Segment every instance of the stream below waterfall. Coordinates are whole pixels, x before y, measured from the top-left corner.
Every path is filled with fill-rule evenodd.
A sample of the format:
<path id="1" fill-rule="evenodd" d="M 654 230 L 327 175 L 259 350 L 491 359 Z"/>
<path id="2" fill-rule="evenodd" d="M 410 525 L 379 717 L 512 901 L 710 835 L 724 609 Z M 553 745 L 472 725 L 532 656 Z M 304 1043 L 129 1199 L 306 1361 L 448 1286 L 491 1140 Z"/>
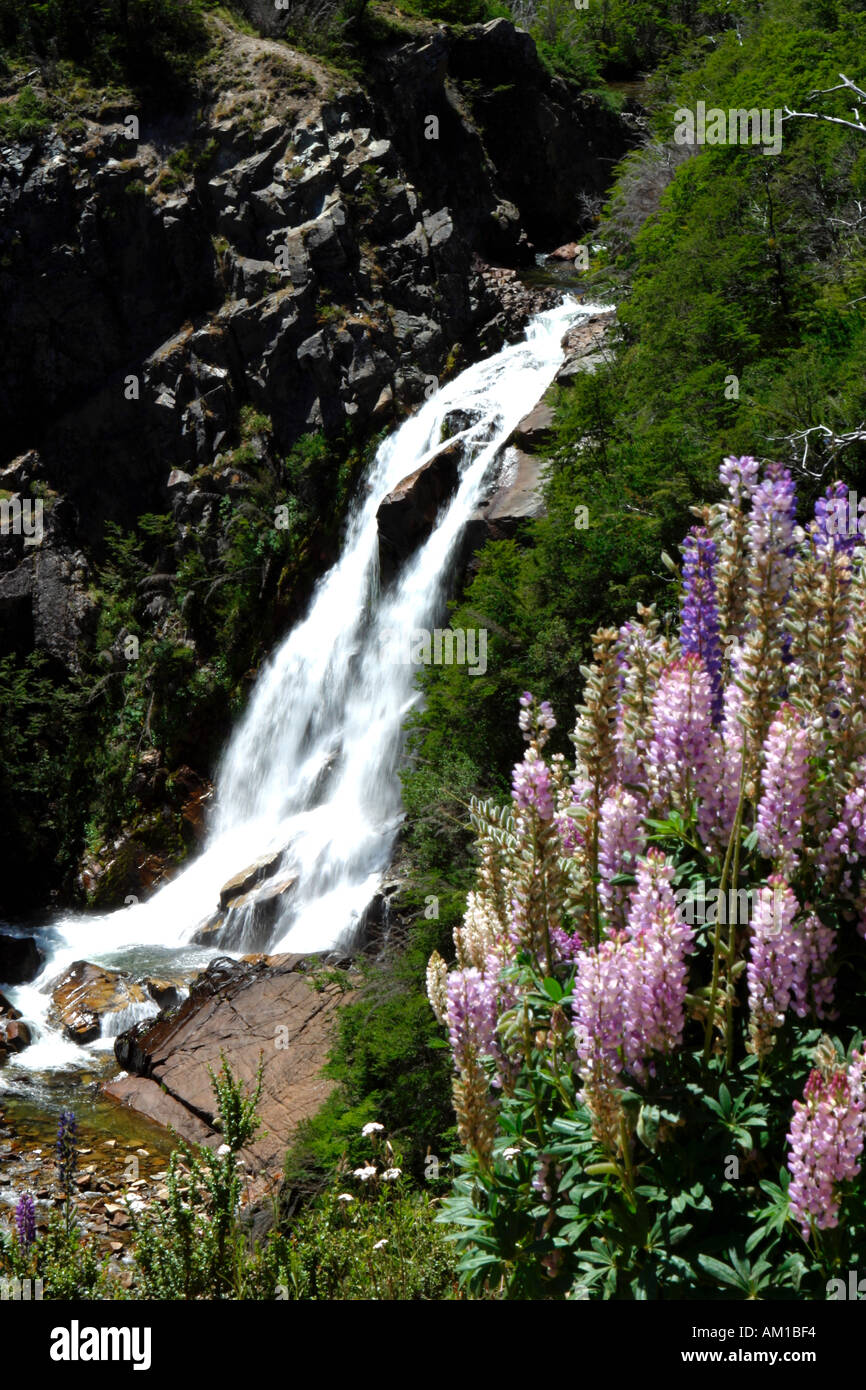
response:
<path id="1" fill-rule="evenodd" d="M 51 985 L 72 962 L 84 960 L 129 972 L 135 978 L 151 974 L 189 982 L 216 955 L 351 948 L 366 909 L 387 872 L 402 816 L 399 771 L 404 720 L 417 701 L 414 663 L 405 655 L 411 637 L 442 623 L 450 573 L 464 527 L 491 485 L 506 439 L 541 398 L 563 361 L 562 337 L 569 328 L 604 308 L 566 297 L 559 306 L 534 318 L 523 340 L 470 367 L 439 390 L 379 447 L 350 516 L 340 559 L 319 582 L 306 614 L 262 667 L 244 715 L 228 743 L 216 779 L 216 799 L 204 845 L 195 859 L 149 900 L 105 914 L 70 913 L 38 926 L 28 925 L 45 958 L 44 968 L 32 984 L 1 988 L 31 1028 L 32 1044 L 0 1068 L 0 1119 L 46 1143 L 61 1108 L 76 1108 L 92 1138 L 110 1111 L 115 1132 L 120 1122 L 115 1105 L 99 1097 L 100 1081 L 117 1070 L 112 1050 L 116 1034 L 159 1010 L 150 1000 L 106 1017 L 102 1037 L 84 1047 L 70 1041 L 50 1019 Z M 379 589 L 377 511 L 384 498 L 452 439 L 463 445 L 460 484 L 428 538 L 404 563 L 389 586 Z M 224 883 L 256 860 L 268 868 L 245 904 L 229 912 L 213 945 L 201 946 L 193 938 L 214 915 Z M 277 905 L 265 939 L 255 923 L 254 901 L 269 893 Z M 125 1115 L 129 1145 L 154 1134 L 147 1122 Z"/>

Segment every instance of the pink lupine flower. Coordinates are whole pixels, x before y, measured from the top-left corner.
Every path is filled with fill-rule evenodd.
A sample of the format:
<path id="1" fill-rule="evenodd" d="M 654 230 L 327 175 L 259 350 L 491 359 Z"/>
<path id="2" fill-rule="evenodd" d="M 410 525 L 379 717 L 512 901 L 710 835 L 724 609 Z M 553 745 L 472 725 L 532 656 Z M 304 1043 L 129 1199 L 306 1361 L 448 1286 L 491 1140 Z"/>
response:
<path id="1" fill-rule="evenodd" d="M 580 1071 L 589 1094 L 600 1087 L 615 1088 L 619 1074 L 626 1070 L 642 1081 L 652 1072 L 652 1055 L 671 1052 L 682 1041 L 687 975 L 686 957 L 693 945 L 693 929 L 678 917 L 672 885 L 673 868 L 661 853 L 653 849 L 637 869 L 637 884 L 632 895 L 627 929 L 603 942 L 597 951 L 588 951 L 579 957 L 573 1000 L 574 1020 Z"/>
<path id="2" fill-rule="evenodd" d="M 838 1067 L 827 1075 L 818 1070 L 812 1071 L 806 1084 L 803 1100 L 794 1102 L 794 1112 L 787 1138 L 790 1149 L 787 1166 L 790 1172 L 789 1199 L 793 1217 L 799 1222 L 803 1238 L 808 1239 L 813 1225 L 818 1231 L 838 1226 L 841 1200 L 839 1185 L 858 1176 L 864 1144 L 864 1103 L 861 1071 L 856 1064 L 848 1071 Z"/>
<path id="3" fill-rule="evenodd" d="M 609 925 L 619 929 L 625 925 L 625 910 L 629 891 L 626 884 L 614 884 L 610 881 L 621 874 L 634 872 L 638 855 L 642 852 L 645 838 L 642 825 L 642 808 L 638 798 L 621 787 L 616 787 L 605 799 L 601 807 L 599 822 L 599 896 L 608 916 Z"/>
<path id="4" fill-rule="evenodd" d="M 801 1018 L 814 1008 L 820 1018 L 832 1005 L 833 983 L 824 973 L 834 945 L 834 935 L 813 913 L 798 923 L 799 904 L 783 877 L 773 875 L 761 892 L 751 926 L 750 958 L 747 970 L 751 1044 L 758 1056 L 764 1056 L 772 1049 L 775 1032 L 783 1025 L 787 1010 L 792 1006 Z"/>
<path id="5" fill-rule="evenodd" d="M 809 733 L 802 725 L 795 710 L 789 704 L 783 704 L 772 721 L 764 743 L 763 754 L 762 794 L 757 813 L 758 845 L 763 855 L 775 861 L 780 872 L 789 876 L 794 872 L 803 843 L 803 820 L 809 776 Z"/>
<path id="6" fill-rule="evenodd" d="M 645 1064 L 653 1055 L 670 1053 L 680 1045 L 683 1033 L 688 974 L 687 958 L 694 946 L 694 929 L 678 914 L 672 883 L 674 868 L 660 851 L 652 849 L 638 867 L 636 885 L 631 897 L 627 928 L 631 966 L 628 972 L 628 991 L 626 1054 L 630 1069 L 639 1080 L 654 1068 Z"/>
<path id="7" fill-rule="evenodd" d="M 669 665 L 660 677 L 653 705 L 653 735 L 647 759 L 651 804 L 656 808 L 688 810 L 704 778 L 712 730 L 710 679 L 701 660 L 693 655 L 679 658 Z"/>
<path id="8" fill-rule="evenodd" d="M 553 794 L 549 768 L 534 747 L 529 747 L 521 764 L 515 765 L 512 775 L 512 786 L 514 802 L 519 811 L 527 811 L 534 810 L 543 821 L 551 821 L 554 813 Z"/>

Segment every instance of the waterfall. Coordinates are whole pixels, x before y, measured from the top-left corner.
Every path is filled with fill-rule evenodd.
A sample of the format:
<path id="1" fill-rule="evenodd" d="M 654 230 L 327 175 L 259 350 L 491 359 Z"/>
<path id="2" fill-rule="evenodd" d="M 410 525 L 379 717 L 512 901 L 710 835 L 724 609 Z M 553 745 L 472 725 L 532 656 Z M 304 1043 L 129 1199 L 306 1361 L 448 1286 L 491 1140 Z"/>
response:
<path id="1" fill-rule="evenodd" d="M 216 778 L 216 806 L 200 856 L 147 902 L 102 915 L 68 915 L 39 933 L 47 964 L 34 984 L 7 992 L 38 1032 L 37 1042 L 9 1063 L 16 1068 L 41 1068 L 87 1056 L 48 1025 L 46 986 L 76 958 L 139 970 L 154 968 L 151 961 L 170 959 L 175 970 L 202 964 L 203 951 L 190 940 L 214 912 L 224 883 L 258 859 L 263 870 L 246 903 L 229 911 L 216 942 L 221 953 L 253 949 L 314 951 L 349 945 L 390 861 L 402 814 L 399 777 L 402 724 L 418 698 L 413 662 L 404 658 L 410 635 L 441 623 L 448 578 L 464 526 L 480 501 L 494 461 L 517 423 L 540 399 L 562 361 L 561 337 L 576 321 L 598 310 L 569 299 L 531 321 L 524 340 L 471 367 L 439 390 L 378 448 L 350 517 L 341 557 L 317 586 L 305 618 L 296 625 L 260 672 L 246 712 L 229 742 Z M 457 492 L 443 509 L 429 538 L 407 560 L 388 588 L 379 589 L 377 512 L 384 498 L 446 443 L 442 427 L 459 411 L 462 469 Z M 257 906 L 271 906 L 264 938 Z"/>

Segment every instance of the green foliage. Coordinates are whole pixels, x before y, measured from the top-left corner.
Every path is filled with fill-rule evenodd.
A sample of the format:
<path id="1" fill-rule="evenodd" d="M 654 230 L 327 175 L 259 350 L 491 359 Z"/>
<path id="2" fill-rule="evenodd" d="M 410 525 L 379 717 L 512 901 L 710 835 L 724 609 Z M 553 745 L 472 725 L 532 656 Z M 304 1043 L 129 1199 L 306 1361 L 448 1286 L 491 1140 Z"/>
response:
<path id="1" fill-rule="evenodd" d="M 506 6 L 495 0 L 408 0 L 402 7 L 405 13 L 416 14 L 424 17 L 461 24 L 483 23 L 498 17 L 509 17 L 509 12 Z"/>
<path id="2" fill-rule="evenodd" d="M 206 34 L 201 17 L 200 3 L 183 4 L 178 0 L 0 0 L 0 48 L 40 59 L 68 60 L 100 85 L 123 81 L 135 87 L 154 89 L 162 85 L 172 85 L 189 76 L 191 61 L 206 48 Z"/>
<path id="3" fill-rule="evenodd" d="M 428 895 L 423 885 L 406 895 L 405 910 L 419 912 L 408 928 L 408 940 L 376 961 L 362 963 L 364 977 L 356 997 L 339 1010 L 336 1038 L 325 1073 L 339 1083 L 319 1113 L 301 1124 L 287 1156 L 286 1175 L 291 1184 L 315 1189 L 340 1162 L 358 1163 L 363 1155 L 359 1135 L 364 1122 L 382 1121 L 403 1149 L 408 1170 L 422 1179 L 428 1151 L 443 1157 L 453 1125 L 450 1103 L 450 1065 L 426 1000 L 425 977 L 427 960 L 432 949 L 444 949 L 449 933 L 461 915 L 466 883 L 459 890 L 437 883 L 439 917 L 427 920 L 419 910 Z"/>
<path id="4" fill-rule="evenodd" d="M 373 1134 L 359 1145 L 359 1165 L 368 1172 L 364 1180 L 339 1168 L 329 1188 L 304 1211 L 280 1243 L 290 1299 L 347 1300 L 440 1300 L 455 1296 L 456 1287 L 453 1256 L 436 1220 L 437 1202 L 426 1193 L 413 1191 L 401 1167 L 402 1157 L 382 1135 Z"/>
<path id="5" fill-rule="evenodd" d="M 179 1147 L 171 1155 L 166 1180 L 168 1202 L 153 1214 L 139 1215 L 130 1207 L 137 1278 L 136 1297 L 162 1300 L 230 1297 L 237 1292 L 238 1274 L 243 1268 L 244 1238 L 235 1221 L 243 1189 L 238 1157 L 260 1126 L 256 1110 L 262 1087 L 262 1063 L 258 1071 L 254 1088 L 247 1093 L 232 1073 L 223 1055 L 220 1074 L 209 1072 L 217 1104 L 217 1127 L 224 1141 L 216 1152 L 202 1144 L 194 1147 L 179 1139 Z"/>
<path id="6" fill-rule="evenodd" d="M 0 137 L 7 142 L 29 139 L 47 130 L 51 124 L 49 108 L 38 96 L 31 86 L 26 86 L 16 98 L 9 102 L 0 104 Z"/>
<path id="7" fill-rule="evenodd" d="M 498 1113 L 498 1134 L 490 1163 L 482 1164 L 474 1153 L 459 1157 L 453 1196 L 443 1201 L 440 1220 L 451 1227 L 462 1285 L 475 1297 L 495 1289 L 508 1298 L 560 1297 L 626 1300 L 822 1299 L 827 1280 L 854 1266 L 866 1232 L 866 1195 L 853 1190 L 846 1199 L 844 1224 L 806 1246 L 787 1204 L 788 1172 L 782 1165 L 792 1104 L 801 1094 L 821 1031 L 789 1023 L 783 1043 L 760 1072 L 756 1058 L 748 1057 L 724 1077 L 720 1058 L 703 1067 L 699 1046 L 661 1063 L 647 1088 L 627 1099 L 628 1122 L 636 1125 L 635 1153 L 627 1174 L 593 1140 L 589 1115 L 576 1098 L 572 1066 L 558 1066 L 548 1043 L 534 1049 Z M 518 973 L 531 1010 L 526 1035 L 546 1040 L 570 1011 L 571 979 L 564 979 L 556 995 L 525 960 Z"/>

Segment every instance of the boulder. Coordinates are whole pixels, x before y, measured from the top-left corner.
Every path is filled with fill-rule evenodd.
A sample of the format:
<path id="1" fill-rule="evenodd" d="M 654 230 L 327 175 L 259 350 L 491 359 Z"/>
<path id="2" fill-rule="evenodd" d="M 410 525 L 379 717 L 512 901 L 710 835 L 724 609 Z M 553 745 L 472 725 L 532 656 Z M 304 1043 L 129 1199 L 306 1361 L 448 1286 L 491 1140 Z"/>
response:
<path id="1" fill-rule="evenodd" d="M 21 1019 L 0 1018 L 0 1060 L 10 1054 L 19 1053 L 31 1043 L 31 1035 L 28 1027 Z"/>
<path id="2" fill-rule="evenodd" d="M 282 857 L 282 850 L 256 859 L 252 864 L 228 880 L 220 891 L 219 906 L 223 909 L 235 900 L 247 893 L 256 885 L 268 877 L 278 866 Z"/>
<path id="3" fill-rule="evenodd" d="M 397 564 L 408 556 L 430 536 L 443 505 L 456 493 L 459 482 L 459 465 L 462 451 L 460 444 L 451 442 L 442 448 L 420 468 L 401 482 L 381 503 L 377 513 L 381 574 L 386 580 L 391 577 Z"/>
<path id="4" fill-rule="evenodd" d="M 139 982 L 162 1011 L 176 1008 L 181 1000 L 181 989 L 176 982 L 156 977 L 145 977 Z"/>
<path id="5" fill-rule="evenodd" d="M 80 1045 L 100 1037 L 104 1017 L 120 1012 L 133 1005 L 147 1003 L 145 990 L 120 971 L 101 967 L 85 961 L 75 961 L 53 985 L 50 1018 L 60 1026 L 67 1037 Z"/>
<path id="6" fill-rule="evenodd" d="M 261 957 L 246 962 L 217 958 L 193 984 L 189 996 L 172 1016 L 142 1023 L 117 1038 L 114 1051 L 120 1066 L 132 1075 L 105 1085 L 105 1094 L 160 1123 L 170 1123 L 184 1138 L 216 1144 L 223 1141 L 214 1128 L 215 1104 L 207 1068 L 219 1071 L 223 1054 L 236 1077 L 252 1083 L 261 1058 L 263 1065 L 263 1089 L 258 1108 L 264 1126 L 251 1148 L 250 1160 L 274 1176 L 280 1172 L 286 1147 L 299 1121 L 316 1112 L 334 1085 L 320 1074 L 328 1054 L 335 1015 L 344 994 L 333 984 L 315 989 L 305 970 L 310 961 L 297 955 Z"/>
<path id="7" fill-rule="evenodd" d="M 298 875 L 293 873 L 284 876 L 275 882 L 259 888 L 253 878 L 250 889 L 239 896 L 232 896 L 193 936 L 193 941 L 198 944 L 232 950 L 247 949 L 260 950 L 268 945 L 282 906 L 287 896 L 297 885 Z M 274 860 L 269 867 L 276 866 Z"/>
<path id="8" fill-rule="evenodd" d="M 10 1020 L 17 1020 L 21 1018 L 21 1014 L 1 992 L 0 994 L 0 1018 L 4 1018 Z"/>
<path id="9" fill-rule="evenodd" d="M 555 261 L 573 262 L 578 255 L 579 247 L 579 243 L 575 242 L 568 242 L 548 254 L 547 259 Z"/>
<path id="10" fill-rule="evenodd" d="M 33 938 L 25 936 L 21 937 L 0 932 L 0 981 L 9 985 L 17 985 L 29 983 L 39 974 L 43 963 L 43 957 Z"/>

